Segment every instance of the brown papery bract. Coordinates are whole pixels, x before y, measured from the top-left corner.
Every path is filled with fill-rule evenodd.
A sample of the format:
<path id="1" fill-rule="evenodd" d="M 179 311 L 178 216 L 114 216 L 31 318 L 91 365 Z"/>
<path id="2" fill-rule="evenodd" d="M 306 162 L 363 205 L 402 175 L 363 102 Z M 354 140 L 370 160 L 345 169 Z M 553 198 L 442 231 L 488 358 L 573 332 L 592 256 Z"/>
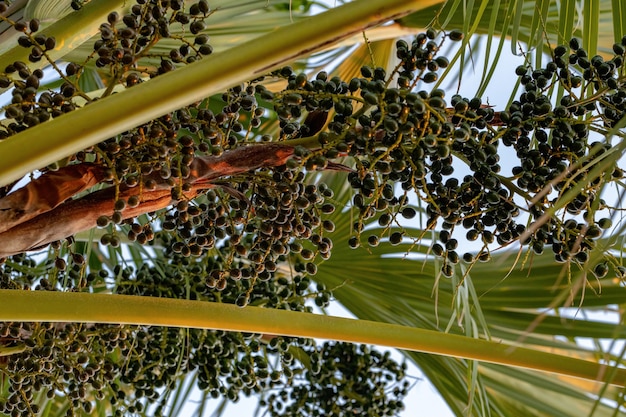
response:
<path id="1" fill-rule="evenodd" d="M 105 168 L 97 164 L 83 163 L 65 167 L 53 172 L 48 172 L 0 200 L 0 258 L 36 249 L 94 227 L 99 216 L 112 216 L 115 201 L 137 195 L 137 189 L 121 186 L 116 198 L 115 187 L 105 188 L 75 199 L 71 198 L 101 182 L 104 178 Z M 193 158 L 190 175 L 184 180 L 192 187 L 182 195 L 186 199 L 192 199 L 204 190 L 218 186 L 213 182 L 225 177 L 240 174 L 262 168 L 270 168 L 284 165 L 293 154 L 295 148 L 284 144 L 270 143 L 242 147 L 227 151 L 219 156 L 204 156 Z M 133 218 L 142 214 L 163 209 L 172 203 L 171 192 L 172 186 L 158 176 L 149 176 L 158 183 L 153 190 L 142 190 L 139 204 L 134 207 L 126 207 L 122 213 L 123 219 Z M 333 164 L 330 169 L 342 169 L 343 165 Z"/>

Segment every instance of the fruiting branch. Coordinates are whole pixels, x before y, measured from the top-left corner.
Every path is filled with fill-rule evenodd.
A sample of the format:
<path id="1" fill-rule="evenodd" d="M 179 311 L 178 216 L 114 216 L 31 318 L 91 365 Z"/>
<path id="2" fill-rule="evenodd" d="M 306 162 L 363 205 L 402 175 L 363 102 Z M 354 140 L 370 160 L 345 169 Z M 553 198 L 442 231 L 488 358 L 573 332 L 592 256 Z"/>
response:
<path id="1" fill-rule="evenodd" d="M 123 185 L 119 190 L 112 186 L 72 199 L 77 194 L 89 189 L 104 180 L 106 170 L 101 166 L 88 163 L 81 163 L 61 168 L 56 171 L 47 172 L 0 200 L 0 239 L 5 243 L 0 250 L 0 257 L 6 257 L 38 248 L 73 235 L 79 232 L 96 227 L 98 217 L 112 216 L 115 211 L 115 201 L 126 200 L 134 196 L 139 197 L 138 204 L 123 210 L 121 220 L 131 219 L 146 213 L 160 210 L 174 203 L 171 191 L 181 187 L 182 183 L 174 184 L 155 174 L 146 176 L 143 184 L 151 180 L 153 184 L 149 189 L 145 187 L 131 188 Z M 191 200 L 204 190 L 215 187 L 215 182 L 226 177 L 260 169 L 273 168 L 285 164 L 293 155 L 294 147 L 277 143 L 242 146 L 225 152 L 220 156 L 200 156 L 193 159 L 189 166 L 189 176 L 183 180 L 187 186 L 180 196 L 181 200 Z M 337 169 L 341 169 L 339 165 L 333 165 Z"/>

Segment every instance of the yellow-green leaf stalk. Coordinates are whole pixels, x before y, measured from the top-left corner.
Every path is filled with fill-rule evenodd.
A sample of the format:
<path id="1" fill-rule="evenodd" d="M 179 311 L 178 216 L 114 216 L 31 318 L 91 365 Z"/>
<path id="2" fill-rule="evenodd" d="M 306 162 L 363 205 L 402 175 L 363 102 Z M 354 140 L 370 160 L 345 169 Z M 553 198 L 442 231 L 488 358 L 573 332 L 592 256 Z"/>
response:
<path id="1" fill-rule="evenodd" d="M 514 346 L 507 344 L 400 325 L 257 307 L 240 308 L 234 305 L 209 302 L 150 297 L 101 294 L 36 291 L 0 290 L 0 321 L 108 323 L 184 327 L 326 339 L 356 343 L 363 343 L 479 361 L 543 371 L 594 381 L 604 381 L 613 385 L 626 386 L 626 369 L 615 369 L 606 365 L 542 351 Z"/>

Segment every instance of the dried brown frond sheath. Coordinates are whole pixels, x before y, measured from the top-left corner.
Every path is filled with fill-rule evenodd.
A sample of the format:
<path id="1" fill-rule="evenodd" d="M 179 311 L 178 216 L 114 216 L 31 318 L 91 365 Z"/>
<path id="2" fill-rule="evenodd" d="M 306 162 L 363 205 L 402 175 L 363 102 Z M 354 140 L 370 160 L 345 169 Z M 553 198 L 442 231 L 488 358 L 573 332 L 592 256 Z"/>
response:
<path id="1" fill-rule="evenodd" d="M 104 169 L 98 165 L 86 163 L 63 167 L 56 171 L 47 172 L 38 178 L 29 182 L 28 184 L 5 197 L 0 199 L 0 233 L 41 214 L 50 211 L 75 195 L 92 187 L 104 179 Z"/>
<path id="2" fill-rule="evenodd" d="M 69 198 L 90 188 L 104 179 L 104 168 L 95 164 L 83 163 L 62 168 L 58 171 L 46 173 L 20 189 L 0 199 L 0 258 L 36 249 L 94 227 L 99 216 L 110 216 L 114 213 L 115 187 L 110 187 L 96 191 L 76 199 Z M 288 145 L 275 143 L 246 146 L 227 151 L 221 155 L 196 157 L 191 164 L 189 177 L 184 179 L 192 188 L 183 194 L 183 198 L 192 199 L 204 190 L 216 186 L 212 183 L 221 178 L 264 168 L 270 168 L 282 165 L 293 155 L 294 148 Z M 173 203 L 171 195 L 172 185 L 157 176 L 148 176 L 158 184 L 153 190 L 142 189 L 139 206 L 126 208 L 122 213 L 123 219 L 133 218 L 142 214 L 157 211 Z M 125 200 L 138 194 L 138 189 L 121 186 L 117 198 Z M 330 169 L 342 169 L 343 165 L 333 164 Z"/>

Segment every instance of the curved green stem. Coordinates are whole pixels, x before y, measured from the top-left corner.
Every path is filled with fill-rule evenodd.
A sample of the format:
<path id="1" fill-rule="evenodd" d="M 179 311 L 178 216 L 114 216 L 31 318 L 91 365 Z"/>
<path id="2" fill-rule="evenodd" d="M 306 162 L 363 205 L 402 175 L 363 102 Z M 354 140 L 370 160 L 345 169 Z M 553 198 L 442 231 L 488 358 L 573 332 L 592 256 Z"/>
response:
<path id="1" fill-rule="evenodd" d="M 555 373 L 593 381 L 602 381 L 606 378 L 611 385 L 626 386 L 626 369 L 612 369 L 605 365 L 561 355 L 490 341 L 399 325 L 256 307 L 240 308 L 234 305 L 208 302 L 160 298 L 117 295 L 36 291 L 0 290 L 0 321 L 109 323 L 185 327 L 327 339 L 356 343 L 363 343 L 479 361 Z"/>
<path id="2" fill-rule="evenodd" d="M 25 344 L 20 344 L 20 345 L 9 347 L 0 347 L 0 357 L 5 356 L 10 356 L 16 354 L 21 353 L 27 350 L 28 349 Z"/>

